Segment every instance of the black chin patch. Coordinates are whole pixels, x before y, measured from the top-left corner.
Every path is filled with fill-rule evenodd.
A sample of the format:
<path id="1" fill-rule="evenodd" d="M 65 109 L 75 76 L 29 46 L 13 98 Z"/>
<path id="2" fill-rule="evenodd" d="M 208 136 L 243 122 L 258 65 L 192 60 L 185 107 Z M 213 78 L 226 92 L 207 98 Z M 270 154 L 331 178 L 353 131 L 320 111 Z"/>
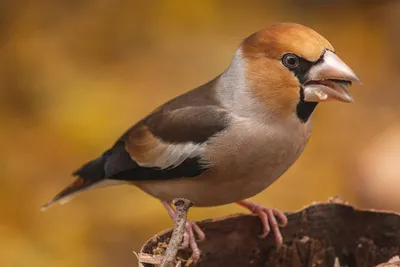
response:
<path id="1" fill-rule="evenodd" d="M 306 102 L 304 99 L 304 92 L 302 86 L 300 89 L 300 98 L 299 102 L 296 107 L 296 113 L 298 117 L 302 123 L 306 123 L 309 119 L 311 115 L 316 107 L 318 103 L 319 102 Z"/>

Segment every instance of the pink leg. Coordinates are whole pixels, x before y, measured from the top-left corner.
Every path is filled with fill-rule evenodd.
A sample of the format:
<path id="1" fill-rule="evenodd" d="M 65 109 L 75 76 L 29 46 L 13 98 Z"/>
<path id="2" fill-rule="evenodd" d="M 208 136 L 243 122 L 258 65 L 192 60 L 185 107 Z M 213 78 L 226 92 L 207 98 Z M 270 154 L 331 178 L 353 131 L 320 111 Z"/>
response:
<path id="1" fill-rule="evenodd" d="M 254 214 L 258 215 L 262 221 L 263 227 L 263 233 L 260 237 L 264 238 L 268 235 L 271 229 L 275 237 L 277 247 L 280 247 L 283 243 L 283 239 L 278 226 L 285 227 L 288 222 L 286 215 L 281 211 L 276 209 L 264 207 L 255 203 L 243 200 L 236 203 L 246 208 Z"/>
<path id="2" fill-rule="evenodd" d="M 205 239 L 205 235 L 204 233 L 196 223 L 187 220 L 186 224 L 186 228 L 183 237 L 183 239 L 181 247 L 183 249 L 190 247 L 192 251 L 192 259 L 196 262 L 198 261 L 200 257 L 200 253 L 201 253 L 196 242 L 196 239 L 194 233 L 196 233 L 198 237 L 199 241 L 203 241 Z M 175 220 L 175 211 L 171 205 L 167 202 L 163 201 L 161 201 L 163 205 L 166 209 L 171 219 Z"/>

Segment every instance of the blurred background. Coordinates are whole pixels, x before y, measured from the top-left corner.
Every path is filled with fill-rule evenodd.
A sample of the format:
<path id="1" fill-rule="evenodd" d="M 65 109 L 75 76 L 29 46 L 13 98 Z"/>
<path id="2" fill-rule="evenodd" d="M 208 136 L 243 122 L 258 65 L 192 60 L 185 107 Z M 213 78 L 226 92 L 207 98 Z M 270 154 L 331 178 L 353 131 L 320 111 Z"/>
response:
<path id="1" fill-rule="evenodd" d="M 134 1 L 126 0 L 1 0 L 0 5 L 0 212 L 0 265 L 6 267 L 32 266 L 77 267 L 136 266 L 137 261 L 132 251 L 138 251 L 146 240 L 163 229 L 171 227 L 172 223 L 160 203 L 132 186 L 126 186 L 95 190 L 81 195 L 67 205 L 54 207 L 42 213 L 40 207 L 71 181 L 71 172 L 109 147 L 127 128 L 163 102 L 218 75 L 227 67 L 238 44 L 246 36 L 274 22 L 289 21 L 304 24 L 316 30 L 329 39 L 341 57 L 362 78 L 363 86 L 354 85 L 350 90 L 356 102 L 352 104 L 328 103 L 319 106 L 315 115 L 313 136 L 301 159 L 280 179 L 264 192 L 253 199 L 258 202 L 287 211 L 295 211 L 314 201 L 322 201 L 337 195 L 361 207 L 400 211 L 400 104 L 400 53 L 398 47 L 400 40 L 400 1 L 300 0 L 273 1 L 203 0 Z M 197 220 L 246 211 L 235 205 L 214 208 L 192 209 L 189 218 Z"/>

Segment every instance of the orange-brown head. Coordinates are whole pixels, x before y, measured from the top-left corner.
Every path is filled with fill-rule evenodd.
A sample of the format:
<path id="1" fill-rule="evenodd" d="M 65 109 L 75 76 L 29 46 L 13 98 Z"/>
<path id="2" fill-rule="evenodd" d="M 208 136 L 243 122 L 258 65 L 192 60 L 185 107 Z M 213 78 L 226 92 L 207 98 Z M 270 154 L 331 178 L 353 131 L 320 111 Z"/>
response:
<path id="1" fill-rule="evenodd" d="M 284 117 L 291 115 L 295 112 L 302 121 L 307 121 L 318 102 L 328 100 L 337 100 L 352 103 L 352 99 L 345 88 L 353 82 L 360 82 L 352 70 L 342 61 L 337 57 L 331 44 L 322 36 L 310 28 L 295 23 L 279 23 L 271 26 L 253 34 L 244 40 L 241 46 L 241 52 L 247 66 L 246 79 L 252 94 L 262 101 L 275 116 Z"/>

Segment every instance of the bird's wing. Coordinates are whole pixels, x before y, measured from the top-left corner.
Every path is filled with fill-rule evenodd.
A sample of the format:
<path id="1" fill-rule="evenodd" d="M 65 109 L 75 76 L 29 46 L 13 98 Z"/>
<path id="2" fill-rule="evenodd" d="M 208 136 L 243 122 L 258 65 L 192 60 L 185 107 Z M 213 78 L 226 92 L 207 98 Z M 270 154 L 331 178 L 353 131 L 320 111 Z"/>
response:
<path id="1" fill-rule="evenodd" d="M 230 120 L 229 112 L 220 106 L 215 98 L 203 88 L 198 88 L 169 102 L 158 109 L 149 116 L 126 132 L 109 152 L 105 166 L 105 173 L 107 178 L 126 180 L 155 180 L 197 176 L 205 170 L 207 163 L 202 158 L 206 143 L 213 136 L 226 128 Z"/>
<path id="2" fill-rule="evenodd" d="M 133 129 L 125 138 L 126 149 L 132 158 L 142 167 L 155 167 L 161 169 L 173 168 L 179 166 L 182 162 L 188 158 L 194 158 L 202 155 L 203 145 L 210 137 L 222 130 L 226 127 L 227 111 L 210 106 L 202 107 L 189 107 L 164 113 L 156 117 Z"/>

